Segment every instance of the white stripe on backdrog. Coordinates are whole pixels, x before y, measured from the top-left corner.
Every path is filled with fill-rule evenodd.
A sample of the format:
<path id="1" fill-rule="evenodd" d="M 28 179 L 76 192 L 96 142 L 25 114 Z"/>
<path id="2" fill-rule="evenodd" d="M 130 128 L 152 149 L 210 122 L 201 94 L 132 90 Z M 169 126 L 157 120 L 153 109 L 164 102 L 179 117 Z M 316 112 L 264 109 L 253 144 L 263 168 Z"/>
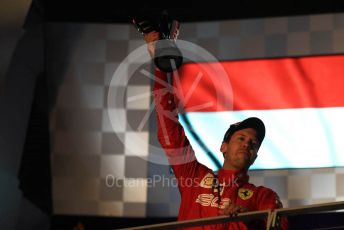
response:
<path id="1" fill-rule="evenodd" d="M 219 150 L 223 136 L 230 124 L 237 122 L 249 117 L 254 116 L 262 119 L 266 127 L 266 135 L 263 143 L 258 153 L 258 157 L 251 169 L 269 169 L 292 168 L 304 168 L 325 167 L 344 166 L 344 107 L 336 107 L 332 108 L 318 108 L 267 110 L 246 110 L 242 111 L 186 113 L 195 132 L 222 163 L 223 157 Z M 202 163 L 215 170 L 215 166 L 211 163 L 197 143 L 191 136 L 188 130 L 185 128 L 186 133 L 196 153 L 197 159 Z M 184 127 L 185 123 L 181 122 Z"/>

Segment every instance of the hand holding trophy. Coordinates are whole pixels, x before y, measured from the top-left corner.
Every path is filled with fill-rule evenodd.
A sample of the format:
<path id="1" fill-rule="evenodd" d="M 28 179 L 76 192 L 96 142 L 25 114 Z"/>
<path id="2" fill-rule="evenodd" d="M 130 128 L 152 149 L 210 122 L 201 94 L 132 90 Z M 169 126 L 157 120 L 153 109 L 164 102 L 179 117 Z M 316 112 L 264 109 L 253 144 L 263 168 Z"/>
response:
<path id="1" fill-rule="evenodd" d="M 180 51 L 177 47 L 175 41 L 179 33 L 180 23 L 176 20 L 171 20 L 168 16 L 167 12 L 165 11 L 157 18 L 153 18 L 137 17 L 133 19 L 133 23 L 139 32 L 143 34 L 145 39 L 148 44 L 148 50 L 150 54 L 153 58 L 156 66 L 158 68 L 162 71 L 167 73 L 172 72 L 177 69 L 182 65 L 183 61 L 182 53 Z"/>
<path id="2" fill-rule="evenodd" d="M 156 42 L 160 39 L 160 33 L 155 31 L 153 31 L 151 32 L 142 34 L 144 35 L 144 38 L 147 44 L 147 48 L 149 53 L 152 59 L 153 57 L 154 59 L 155 53 Z"/>

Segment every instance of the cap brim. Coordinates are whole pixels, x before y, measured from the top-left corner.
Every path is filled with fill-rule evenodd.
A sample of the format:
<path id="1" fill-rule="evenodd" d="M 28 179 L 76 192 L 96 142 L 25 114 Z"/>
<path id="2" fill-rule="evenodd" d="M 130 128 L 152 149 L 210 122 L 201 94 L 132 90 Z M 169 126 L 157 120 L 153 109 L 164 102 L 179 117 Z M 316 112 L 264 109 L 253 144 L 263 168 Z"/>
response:
<path id="1" fill-rule="evenodd" d="M 257 137 L 261 144 L 265 136 L 265 126 L 262 120 L 256 117 L 251 117 L 244 120 L 238 125 L 237 130 L 243 129 L 246 128 L 251 128 L 255 129 L 257 133 Z"/>

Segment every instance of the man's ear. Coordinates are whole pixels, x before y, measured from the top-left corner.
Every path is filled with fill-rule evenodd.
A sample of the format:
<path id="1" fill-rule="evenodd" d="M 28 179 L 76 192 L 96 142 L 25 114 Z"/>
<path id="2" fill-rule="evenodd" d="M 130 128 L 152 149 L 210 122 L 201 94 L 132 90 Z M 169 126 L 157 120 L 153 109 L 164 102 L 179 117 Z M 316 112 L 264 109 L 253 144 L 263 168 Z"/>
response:
<path id="1" fill-rule="evenodd" d="M 225 153 L 227 150 L 228 143 L 227 142 L 223 142 L 221 145 L 220 150 L 222 153 Z"/>

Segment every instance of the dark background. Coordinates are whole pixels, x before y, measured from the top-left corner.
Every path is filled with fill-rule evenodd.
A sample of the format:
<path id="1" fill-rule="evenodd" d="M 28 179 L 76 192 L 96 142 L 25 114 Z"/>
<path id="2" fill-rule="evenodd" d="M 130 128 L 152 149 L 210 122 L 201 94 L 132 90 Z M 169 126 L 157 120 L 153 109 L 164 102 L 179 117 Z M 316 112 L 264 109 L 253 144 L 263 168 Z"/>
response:
<path id="1" fill-rule="evenodd" d="M 234 19 L 250 18 L 283 16 L 315 14 L 340 12 L 344 10 L 344 1 L 336 0 L 315 0 L 311 1 L 299 0 L 280 0 L 276 1 L 256 0 L 243 0 L 231 1 L 219 0 L 205 1 L 171 0 L 149 1 L 145 0 L 139 1 L 79 1 L 54 0 L 52 1 L 46 1 L 45 5 L 42 1 L 38 1 L 46 6 L 47 12 L 46 16 L 47 20 L 52 21 L 97 22 L 120 23 L 126 23 L 130 22 L 130 18 L 138 13 L 144 13 L 150 15 L 159 13 L 163 9 L 167 9 L 170 15 L 176 18 L 182 22 Z"/>

